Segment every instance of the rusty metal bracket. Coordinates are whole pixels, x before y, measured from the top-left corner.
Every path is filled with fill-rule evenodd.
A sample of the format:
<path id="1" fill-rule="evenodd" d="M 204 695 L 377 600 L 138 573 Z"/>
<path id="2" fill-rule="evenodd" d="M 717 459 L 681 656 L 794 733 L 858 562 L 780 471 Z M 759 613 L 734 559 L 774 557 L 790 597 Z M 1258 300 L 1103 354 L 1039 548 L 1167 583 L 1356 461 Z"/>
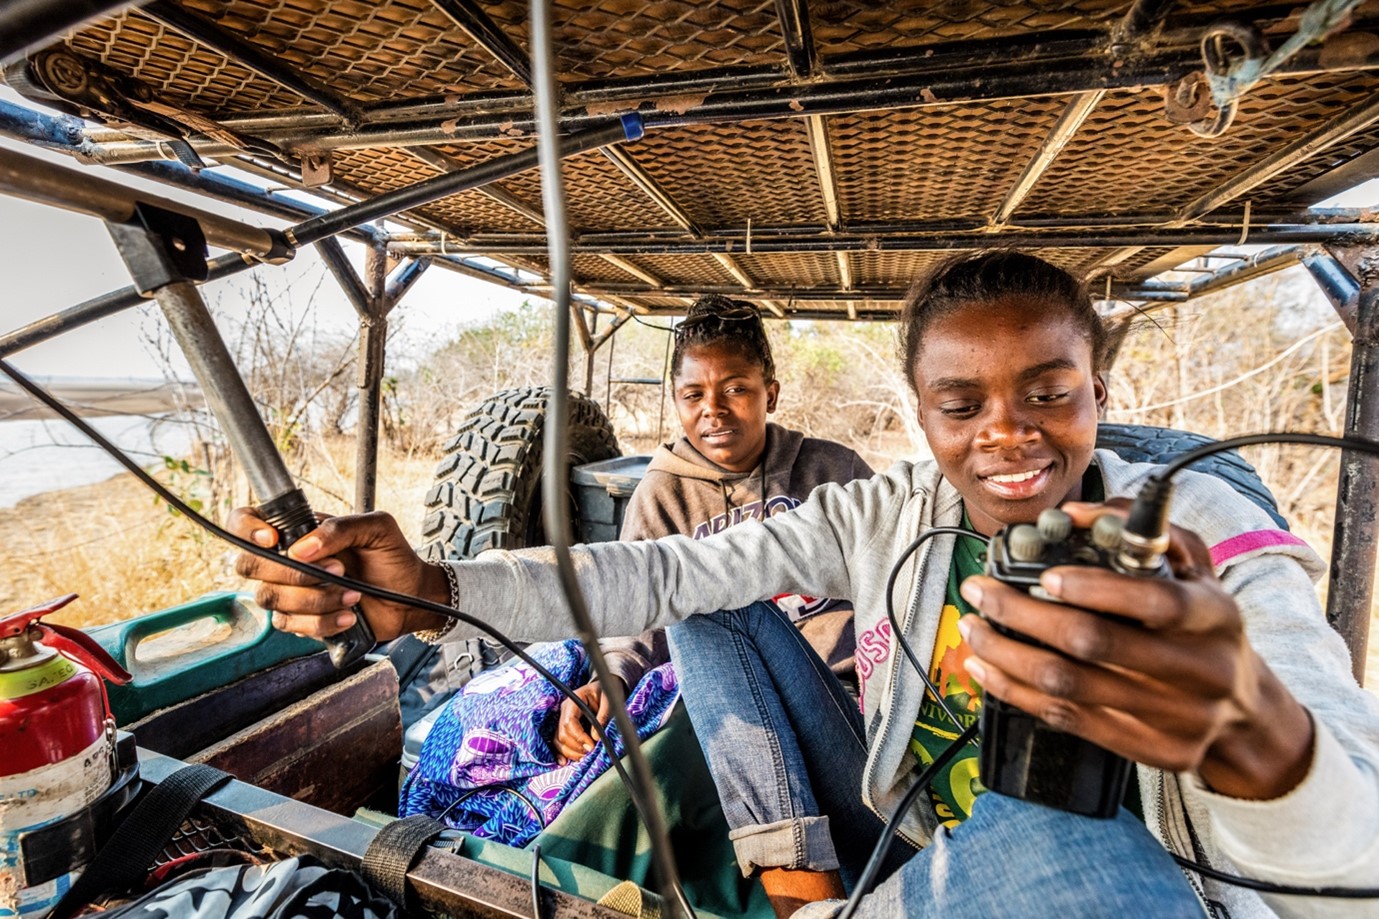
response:
<path id="1" fill-rule="evenodd" d="M 1229 128 L 1235 117 L 1240 98 L 1256 84 L 1277 70 L 1310 43 L 1324 40 L 1348 23 L 1350 15 L 1363 0 L 1315 0 L 1299 17 L 1297 30 L 1271 52 L 1263 34 L 1254 24 L 1235 20 L 1222 20 L 1206 28 L 1201 39 L 1203 71 L 1191 73 L 1165 88 L 1165 117 L 1172 122 L 1186 124 L 1193 133 L 1206 138 L 1220 137 Z"/>
<path id="2" fill-rule="evenodd" d="M 330 184 L 333 180 L 333 168 L 332 155 L 330 151 L 302 151 L 300 158 L 301 175 L 303 185 L 308 188 L 319 188 Z"/>
<path id="3" fill-rule="evenodd" d="M 1264 36 L 1254 25 L 1231 20 L 1224 20 L 1209 27 L 1203 35 L 1200 46 L 1205 70 L 1189 74 L 1165 88 L 1165 114 L 1169 121 L 1185 124 L 1196 135 L 1209 138 L 1219 137 L 1230 127 L 1236 115 L 1239 97 L 1258 77 L 1251 79 L 1236 89 L 1236 73 L 1258 73 L 1267 52 Z"/>

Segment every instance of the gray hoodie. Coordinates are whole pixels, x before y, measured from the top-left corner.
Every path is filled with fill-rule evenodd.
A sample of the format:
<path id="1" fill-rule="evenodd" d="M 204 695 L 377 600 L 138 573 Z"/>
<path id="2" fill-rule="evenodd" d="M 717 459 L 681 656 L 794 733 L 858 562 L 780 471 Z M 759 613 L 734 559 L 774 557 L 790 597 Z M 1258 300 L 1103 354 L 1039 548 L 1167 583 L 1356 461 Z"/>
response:
<path id="1" fill-rule="evenodd" d="M 874 472 L 856 452 L 836 442 L 808 437 L 799 432 L 768 423 L 763 460 L 750 472 L 729 472 L 705 458 L 684 436 L 673 444 L 659 446 L 625 510 L 620 537 L 623 541 L 653 539 L 677 534 L 699 539 L 748 520 L 758 520 L 795 508 L 818 486 L 827 482 L 842 483 L 871 476 Z M 831 600 L 795 596 L 779 598 L 779 604 L 798 622 L 815 651 L 841 675 L 851 673 L 854 642 L 850 615 Z M 670 660 L 663 629 L 652 629 L 633 637 L 609 638 L 599 642 L 612 670 L 631 689 L 649 669 Z"/>
<path id="2" fill-rule="evenodd" d="M 1273 801 L 1236 800 L 1213 793 L 1192 776 L 1139 767 L 1139 782 L 1147 826 L 1169 850 L 1211 865 L 1288 885 L 1379 887 L 1379 698 L 1356 685 L 1344 643 L 1325 622 L 1312 581 L 1325 566 L 1297 537 L 1278 530 L 1264 512 L 1214 477 L 1187 472 L 1177 476 L 1171 519 L 1201 536 L 1212 551 L 1218 575 L 1241 611 L 1250 643 L 1312 716 L 1317 735 L 1310 772 L 1297 788 Z M 820 487 L 795 511 L 698 541 L 683 537 L 582 547 L 574 554 L 581 587 L 605 634 L 628 634 L 702 612 L 735 607 L 785 591 L 853 599 L 857 626 L 857 662 L 869 748 L 861 796 L 877 814 L 889 814 L 916 777 L 908 742 L 924 687 L 916 673 L 893 650 L 885 614 L 887 577 L 902 548 L 923 528 L 960 522 L 961 497 L 932 464 L 901 464 L 868 480 Z M 473 561 L 454 563 L 467 608 L 504 632 L 532 640 L 560 638 L 564 622 L 532 619 L 527 611 L 552 607 L 561 592 L 550 549 L 485 553 Z M 945 591 L 953 539 L 933 539 L 901 570 L 895 599 L 902 627 L 913 648 L 933 648 Z M 1375 901 L 1265 896 L 1190 876 L 1217 916 L 1375 916 Z M 1126 463 L 1107 451 L 1095 452 L 1109 496 L 1132 496 L 1156 466 Z M 937 827 L 932 808 L 914 807 L 900 831 L 917 846 L 929 843 Z"/>

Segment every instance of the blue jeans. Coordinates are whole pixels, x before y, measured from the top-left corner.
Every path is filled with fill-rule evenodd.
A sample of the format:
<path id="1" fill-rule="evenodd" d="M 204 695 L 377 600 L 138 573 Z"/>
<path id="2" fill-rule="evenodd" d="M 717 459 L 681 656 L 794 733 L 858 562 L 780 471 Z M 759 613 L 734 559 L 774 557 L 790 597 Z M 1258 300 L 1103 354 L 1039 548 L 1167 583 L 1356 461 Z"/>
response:
<path id="1" fill-rule="evenodd" d="M 762 868 L 838 870 L 847 886 L 857 879 L 884 825 L 861 801 L 860 793 L 866 749 L 862 718 L 855 702 L 799 632 L 773 604 L 760 602 L 742 609 L 692 616 L 668 629 L 668 640 L 685 703 L 717 788 L 743 875 Z M 897 841 L 889 867 L 893 869 L 914 851 L 907 843 Z"/>
<path id="2" fill-rule="evenodd" d="M 685 703 L 715 781 L 742 872 L 771 867 L 837 869 L 851 891 L 883 828 L 881 820 L 860 802 L 866 746 L 861 713 L 838 681 L 784 616 L 770 603 L 758 603 L 742 609 L 688 617 L 667 633 Z M 933 844 L 918 853 L 903 839 L 894 840 L 878 886 L 863 902 L 859 915 L 880 917 L 932 915 L 946 919 L 963 916 L 1201 916 L 1202 908 L 1180 870 L 1143 825 L 1124 811 L 1113 821 L 1086 818 L 990 793 L 979 796 L 969 819 L 952 831 L 940 830 Z M 796 913 L 798 918 L 831 916 L 840 906 L 820 903 Z"/>
<path id="3" fill-rule="evenodd" d="M 977 799 L 972 815 L 954 830 L 940 830 L 934 841 L 861 901 L 856 917 L 934 917 L 938 919 L 987 919 L 994 916 L 1059 919 L 1072 917 L 1202 917 L 1204 909 L 1176 864 L 1140 821 L 1124 810 L 1114 819 L 1102 820 L 1079 816 L 988 792 Z M 839 912 L 841 900 L 810 904 L 795 913 L 793 919 L 825 919 Z"/>

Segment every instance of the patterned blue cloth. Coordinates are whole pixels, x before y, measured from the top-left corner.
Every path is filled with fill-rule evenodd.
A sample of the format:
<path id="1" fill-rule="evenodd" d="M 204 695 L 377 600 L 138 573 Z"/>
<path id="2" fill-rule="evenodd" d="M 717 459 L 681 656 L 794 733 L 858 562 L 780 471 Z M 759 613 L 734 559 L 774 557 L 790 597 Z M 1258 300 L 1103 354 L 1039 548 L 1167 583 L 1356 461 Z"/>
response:
<path id="1" fill-rule="evenodd" d="M 537 836 L 563 808 L 612 765 L 602 744 L 577 761 L 559 768 L 552 744 L 563 695 L 525 663 L 516 663 L 475 676 L 446 706 L 425 740 L 416 766 L 409 775 L 400 794 L 399 817 L 422 813 L 474 835 L 521 847 Z M 670 663 L 650 669 L 628 696 L 628 712 L 642 740 L 662 726 L 679 695 L 678 681 Z M 581 686 L 590 679 L 584 649 L 577 640 L 531 646 L 527 653 L 570 686 Z M 624 750 L 616 724 L 610 722 L 606 733 L 620 755 Z"/>

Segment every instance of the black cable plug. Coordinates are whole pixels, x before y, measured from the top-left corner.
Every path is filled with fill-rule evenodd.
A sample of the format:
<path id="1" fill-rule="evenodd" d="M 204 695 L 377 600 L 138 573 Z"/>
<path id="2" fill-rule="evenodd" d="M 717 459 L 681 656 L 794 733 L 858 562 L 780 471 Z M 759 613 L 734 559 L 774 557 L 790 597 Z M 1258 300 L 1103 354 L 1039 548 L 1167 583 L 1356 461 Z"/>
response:
<path id="1" fill-rule="evenodd" d="M 1165 569 L 1165 558 L 1169 544 L 1169 501 L 1173 492 L 1173 486 L 1169 474 L 1153 475 L 1146 481 L 1135 498 L 1121 533 L 1121 545 L 1115 560 L 1123 572 L 1135 576 L 1157 576 Z"/>

